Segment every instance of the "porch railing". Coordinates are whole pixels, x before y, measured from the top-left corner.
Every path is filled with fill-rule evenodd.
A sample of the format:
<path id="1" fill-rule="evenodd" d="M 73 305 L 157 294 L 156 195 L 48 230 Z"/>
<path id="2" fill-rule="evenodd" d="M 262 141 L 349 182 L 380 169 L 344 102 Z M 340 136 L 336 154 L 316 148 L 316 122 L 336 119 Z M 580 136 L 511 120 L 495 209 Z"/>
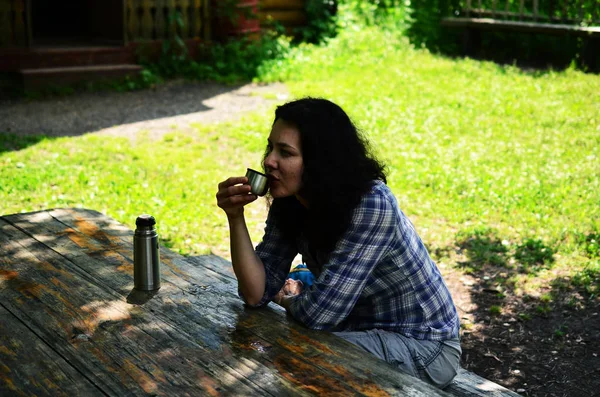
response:
<path id="1" fill-rule="evenodd" d="M 27 18 L 25 0 L 0 0 L 0 47 L 22 47 L 27 46 L 28 42 L 27 25 Z"/>
<path id="2" fill-rule="evenodd" d="M 143 40 L 158 40 L 172 37 L 176 34 L 183 39 L 199 38 L 206 39 L 210 38 L 209 0 L 126 0 L 125 19 L 126 37 L 128 42 Z M 180 13 L 183 20 L 183 28 L 179 27 L 170 20 L 175 13 Z"/>

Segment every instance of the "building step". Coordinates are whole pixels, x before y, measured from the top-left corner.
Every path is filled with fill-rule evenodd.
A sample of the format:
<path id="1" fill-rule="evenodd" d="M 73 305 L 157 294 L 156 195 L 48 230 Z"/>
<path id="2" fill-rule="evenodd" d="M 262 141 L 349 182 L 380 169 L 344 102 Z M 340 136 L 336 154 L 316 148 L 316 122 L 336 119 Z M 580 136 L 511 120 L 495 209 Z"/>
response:
<path id="1" fill-rule="evenodd" d="M 133 64 L 116 64 L 114 65 L 103 65 L 81 66 L 62 67 L 40 68 L 21 69 L 17 72 L 21 80 L 23 89 L 27 91 L 40 89 L 50 86 L 58 86 L 71 85 L 83 82 L 94 82 L 124 78 L 128 76 L 133 77 L 137 76 L 142 69 L 141 66 Z"/>
<path id="2" fill-rule="evenodd" d="M 42 47 L 27 49 L 4 50 L 3 55 L 0 59 L 0 71 L 12 71 L 20 69 L 67 67 L 116 64 L 132 64 L 136 61 L 134 52 L 130 48 L 121 46 L 107 46 L 103 47 L 85 46 L 77 46 L 75 47 Z"/>

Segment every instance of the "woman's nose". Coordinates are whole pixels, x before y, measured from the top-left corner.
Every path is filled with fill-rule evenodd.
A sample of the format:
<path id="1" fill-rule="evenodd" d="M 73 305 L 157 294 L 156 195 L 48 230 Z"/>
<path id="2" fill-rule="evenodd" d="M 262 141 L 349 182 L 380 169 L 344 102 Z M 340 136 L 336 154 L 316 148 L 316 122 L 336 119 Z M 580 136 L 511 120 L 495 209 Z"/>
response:
<path id="1" fill-rule="evenodd" d="M 265 170 L 266 169 L 275 169 L 276 167 L 276 163 L 272 152 L 265 158 L 264 163 Z"/>

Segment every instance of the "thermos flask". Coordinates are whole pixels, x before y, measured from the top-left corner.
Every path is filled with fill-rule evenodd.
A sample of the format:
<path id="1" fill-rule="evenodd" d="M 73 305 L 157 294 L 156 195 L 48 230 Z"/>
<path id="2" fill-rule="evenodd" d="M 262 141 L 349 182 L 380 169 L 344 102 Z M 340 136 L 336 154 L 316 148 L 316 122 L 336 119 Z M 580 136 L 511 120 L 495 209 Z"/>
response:
<path id="1" fill-rule="evenodd" d="M 136 229 L 134 235 L 134 289 L 142 291 L 150 291 L 160 289 L 160 266 L 158 242 L 158 235 L 155 227 L 156 221 L 151 215 L 143 214 L 136 219 Z"/>

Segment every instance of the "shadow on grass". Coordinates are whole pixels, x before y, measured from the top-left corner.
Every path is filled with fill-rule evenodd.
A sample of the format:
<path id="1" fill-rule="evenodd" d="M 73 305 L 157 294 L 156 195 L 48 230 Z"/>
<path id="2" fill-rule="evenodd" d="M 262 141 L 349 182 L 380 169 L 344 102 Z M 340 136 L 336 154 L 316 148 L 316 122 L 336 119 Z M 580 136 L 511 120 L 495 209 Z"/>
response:
<path id="1" fill-rule="evenodd" d="M 596 352 L 600 350 L 600 257 L 597 250 L 597 233 L 583 234 L 578 242 L 589 260 L 588 266 L 571 276 L 558 276 L 540 283 L 539 290 L 534 294 L 521 294 L 516 289 L 516 279 L 520 274 L 535 278 L 542 269 L 552 269 L 555 253 L 540 240 L 526 239 L 516 244 L 510 244 L 490 229 L 459 235 L 455 245 L 449 250 L 439 250 L 434 253 L 443 255 L 457 249 L 462 260 L 457 260 L 457 266 L 470 276 L 468 292 L 472 303 L 468 312 L 472 317 L 472 322 L 462 320 L 463 367 L 513 390 L 523 389 L 528 396 L 593 396 L 600 386 Z"/>
<path id="2" fill-rule="evenodd" d="M 498 65 L 498 70 L 501 74 L 510 67 L 517 67 L 522 71 L 535 77 L 541 77 L 549 73 L 560 72 L 573 68 L 585 73 L 596 74 L 600 73 L 600 54 L 598 45 L 595 41 L 582 39 L 571 35 L 556 35 L 534 34 L 526 32 L 500 32 L 477 30 L 471 31 L 468 41 L 465 29 L 443 28 L 444 42 L 436 48 L 443 55 L 453 59 L 460 59 L 466 57 L 479 61 L 492 62 Z"/>
<path id="3" fill-rule="evenodd" d="M 488 229 L 479 229 L 469 233 L 463 233 L 459 235 L 456 245 L 464 254 L 467 260 L 457 262 L 458 267 L 468 273 L 481 271 L 483 267 L 494 267 L 500 269 L 509 276 L 520 273 L 524 273 L 534 276 L 541 270 L 551 268 L 554 262 L 554 250 L 538 239 L 527 238 L 512 248 L 509 242 L 501 239 Z"/>
<path id="4" fill-rule="evenodd" d="M 44 135 L 26 135 L 22 136 L 14 134 L 8 133 L 4 133 L 0 132 L 0 154 L 7 152 L 14 151 L 18 151 L 30 146 L 34 145 L 48 138 Z"/>

